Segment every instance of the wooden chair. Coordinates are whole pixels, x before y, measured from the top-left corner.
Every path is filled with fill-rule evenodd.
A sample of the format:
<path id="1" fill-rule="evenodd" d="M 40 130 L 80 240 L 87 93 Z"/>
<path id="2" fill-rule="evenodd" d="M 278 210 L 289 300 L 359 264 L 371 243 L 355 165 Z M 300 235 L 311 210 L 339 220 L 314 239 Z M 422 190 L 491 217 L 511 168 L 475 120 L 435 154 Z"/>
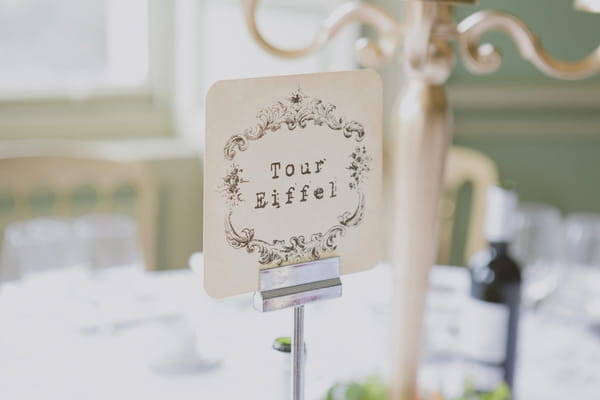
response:
<path id="1" fill-rule="evenodd" d="M 106 213 L 115 212 L 115 196 L 118 190 L 131 188 L 135 193 L 135 201 L 133 216 L 137 224 L 145 263 L 148 270 L 156 268 L 157 189 L 150 173 L 142 163 L 119 161 L 89 157 L 67 156 L 36 156 L 0 158 L 0 195 L 10 198 L 12 205 L 11 216 L 14 221 L 25 220 L 34 217 L 33 196 L 43 190 L 50 193 L 52 200 L 52 215 L 63 216 L 77 216 L 73 201 L 75 193 L 83 188 L 94 191 L 95 199 L 92 212 Z"/>
<path id="2" fill-rule="evenodd" d="M 498 170 L 492 159 L 478 151 L 458 146 L 452 146 L 449 152 L 445 175 L 444 188 L 444 195 L 440 209 L 441 219 L 437 264 L 448 265 L 450 261 L 455 225 L 457 199 L 460 191 L 466 184 L 472 184 L 472 193 L 469 220 L 464 252 L 461 256 L 462 260 L 467 260 L 476 252 L 485 247 L 486 243 L 483 229 L 485 214 L 487 191 L 489 187 L 498 183 Z"/>

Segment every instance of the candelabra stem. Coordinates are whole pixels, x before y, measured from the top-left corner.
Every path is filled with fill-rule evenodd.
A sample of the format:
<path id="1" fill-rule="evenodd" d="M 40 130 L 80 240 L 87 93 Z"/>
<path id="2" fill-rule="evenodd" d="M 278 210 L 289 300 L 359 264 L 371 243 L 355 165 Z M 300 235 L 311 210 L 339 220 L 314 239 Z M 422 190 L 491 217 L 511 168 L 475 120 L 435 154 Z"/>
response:
<path id="1" fill-rule="evenodd" d="M 390 383 L 390 400 L 413 400 L 417 398 L 417 376 L 423 332 L 423 319 L 429 272 L 435 260 L 438 236 L 438 210 L 442 192 L 444 169 L 452 134 L 452 120 L 444 86 L 453 68 L 454 55 L 447 39 L 431 37 L 436 29 L 453 26 L 452 7 L 447 4 L 409 0 L 406 5 L 407 33 L 405 37 L 405 83 L 392 114 L 392 178 L 394 213 L 392 236 L 392 260 L 394 265 L 393 342 L 392 377 Z"/>
<path id="2" fill-rule="evenodd" d="M 417 368 L 420 355 L 424 307 L 428 284 L 428 273 L 434 261 L 437 238 L 437 215 L 439 200 L 441 196 L 443 172 L 452 129 L 452 124 L 444 86 L 430 83 L 419 79 L 411 79 L 406 84 L 394 113 L 393 131 L 394 137 L 393 147 L 394 215 L 393 241 L 394 285 L 394 338 L 390 400 L 414 400 L 416 396 Z"/>

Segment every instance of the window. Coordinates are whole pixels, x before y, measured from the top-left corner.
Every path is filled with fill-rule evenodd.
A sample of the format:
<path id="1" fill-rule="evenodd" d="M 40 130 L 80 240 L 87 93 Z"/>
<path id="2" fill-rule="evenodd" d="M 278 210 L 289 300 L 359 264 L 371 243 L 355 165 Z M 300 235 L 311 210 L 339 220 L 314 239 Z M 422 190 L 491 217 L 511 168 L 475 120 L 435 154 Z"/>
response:
<path id="1" fill-rule="evenodd" d="M 0 3 L 0 46 L 3 50 L 0 59 L 0 96 L 4 98 L 53 96 L 57 97 L 114 90 L 145 87 L 148 79 L 148 5 L 146 0 L 90 0 L 86 1 L 72 0 L 6 0 Z"/>
<path id="2" fill-rule="evenodd" d="M 147 137 L 168 137 L 178 134 L 196 143 L 201 135 L 205 93 L 213 82 L 221 79 L 346 69 L 353 68 L 352 44 L 357 30 L 348 29 L 323 50 L 311 56 L 294 60 L 279 59 L 266 53 L 253 42 L 245 25 L 239 0 L 2 0 L 0 7 L 0 139 L 65 138 L 105 139 Z M 294 47 L 307 43 L 314 35 L 320 23 L 340 1 L 303 0 L 263 0 L 258 13 L 260 27 L 267 37 L 282 46 Z"/>

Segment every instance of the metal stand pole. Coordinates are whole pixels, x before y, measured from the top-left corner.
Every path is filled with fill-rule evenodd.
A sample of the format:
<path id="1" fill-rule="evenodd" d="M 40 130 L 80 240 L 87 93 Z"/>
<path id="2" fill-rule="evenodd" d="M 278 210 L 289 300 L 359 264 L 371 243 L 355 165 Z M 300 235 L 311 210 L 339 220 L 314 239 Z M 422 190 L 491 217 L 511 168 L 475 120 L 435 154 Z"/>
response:
<path id="1" fill-rule="evenodd" d="M 304 341 L 304 305 L 294 307 L 294 324 L 292 340 L 292 375 L 291 396 L 292 400 L 304 400 L 304 372 L 305 364 Z"/>

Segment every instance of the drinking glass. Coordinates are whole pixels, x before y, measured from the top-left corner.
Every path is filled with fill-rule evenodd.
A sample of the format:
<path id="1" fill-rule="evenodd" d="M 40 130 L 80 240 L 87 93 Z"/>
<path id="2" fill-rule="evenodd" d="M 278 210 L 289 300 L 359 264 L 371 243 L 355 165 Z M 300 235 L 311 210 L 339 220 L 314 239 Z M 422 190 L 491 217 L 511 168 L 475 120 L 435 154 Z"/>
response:
<path id="1" fill-rule="evenodd" d="M 564 255 L 564 261 L 567 273 L 565 281 L 565 288 L 562 292 L 560 297 L 562 308 L 569 308 L 572 315 L 583 319 L 596 330 L 600 331 L 600 273 L 600 214 L 593 214 L 575 213 L 567 216 L 565 220 L 564 237 L 565 248 Z"/>
<path id="2" fill-rule="evenodd" d="M 26 221 L 13 223 L 5 227 L 2 256 L 2 270 L 12 278 L 29 279 L 33 277 L 48 276 L 47 272 L 61 270 L 72 270 L 80 267 L 83 262 L 84 256 L 81 246 L 74 234 L 71 220 L 66 218 L 37 218 Z"/>
<path id="3" fill-rule="evenodd" d="M 520 264 L 522 268 L 524 295 L 523 299 L 526 306 L 533 306 L 543 300 L 557 288 L 561 272 L 562 242 L 562 220 L 560 211 L 551 205 L 532 203 L 524 203 L 519 206 L 515 216 L 515 228 L 514 237 L 511 249 L 513 255 Z"/>
<path id="4" fill-rule="evenodd" d="M 4 235 L 1 267 L 5 279 L 7 274 L 15 283 L 11 285 L 12 311 L 19 316 L 20 321 L 28 321 L 45 329 L 61 329 L 73 327 L 81 314 L 73 301 L 84 280 L 83 265 L 84 254 L 73 232 L 72 220 L 65 218 L 36 218 L 26 221 L 13 223 L 7 226 Z"/>
<path id="5" fill-rule="evenodd" d="M 110 333 L 118 323 L 138 318 L 140 304 L 150 302 L 154 300 L 146 293 L 141 293 L 138 284 L 143 281 L 144 264 L 138 238 L 136 224 L 130 216 L 115 214 L 91 214 L 76 218 L 73 225 L 75 234 L 82 247 L 85 257 L 87 276 L 83 297 L 92 309 L 89 320 L 84 323 L 86 331 L 105 331 Z"/>
<path id="6" fill-rule="evenodd" d="M 573 213 L 568 215 L 565 219 L 564 239 L 565 243 L 565 259 L 569 264 L 576 265 L 596 266 L 600 269 L 600 214 Z"/>
<path id="7" fill-rule="evenodd" d="M 125 268 L 138 270 L 144 268 L 135 221 L 130 216 L 115 214 L 91 214 L 77 218 L 74 223 L 75 234 L 82 243 L 89 269 L 93 273 L 112 272 L 113 268 Z"/>

